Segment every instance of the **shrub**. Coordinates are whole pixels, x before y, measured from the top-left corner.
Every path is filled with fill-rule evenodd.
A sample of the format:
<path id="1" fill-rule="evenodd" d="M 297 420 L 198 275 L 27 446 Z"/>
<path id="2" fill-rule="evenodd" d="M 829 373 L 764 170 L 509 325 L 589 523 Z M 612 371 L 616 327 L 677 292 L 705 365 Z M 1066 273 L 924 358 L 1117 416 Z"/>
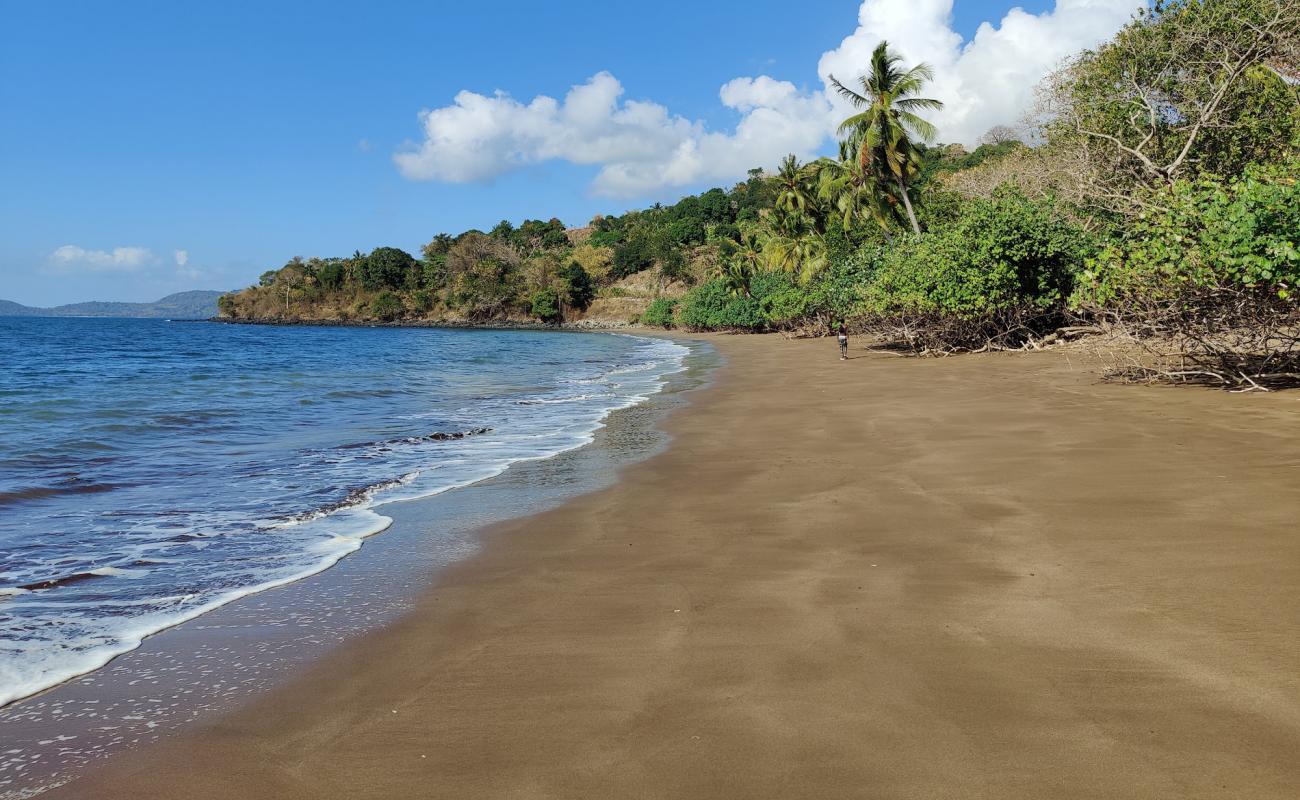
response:
<path id="1" fill-rule="evenodd" d="M 1152 193 L 1147 199 L 1147 209 L 1135 221 L 1124 238 L 1105 247 L 1083 275 L 1071 303 L 1079 309 L 1100 309 L 1137 297 L 1167 297 L 1190 290 L 1234 288 L 1276 293 L 1283 300 L 1293 295 L 1300 280 L 1300 158 L 1270 168 L 1256 167 L 1230 182 L 1214 179 L 1178 182 L 1169 189 Z"/>
<path id="2" fill-rule="evenodd" d="M 1294 160 L 1270 167 L 1254 167 L 1235 180 L 1199 179 L 1152 192 L 1144 200 L 1147 207 L 1124 238 L 1107 246 L 1089 265 L 1072 300 L 1076 308 L 1130 335 L 1139 346 L 1136 352 L 1117 352 L 1110 374 L 1124 379 L 1190 381 L 1231 388 L 1257 389 L 1300 384 L 1300 303 L 1296 288 L 1300 274 L 1300 161 Z"/>
<path id="3" fill-rule="evenodd" d="M 965 318 L 979 317 L 987 312 L 1025 306 L 1045 309 L 1061 304 L 1069 294 L 1076 274 L 1090 251 L 1089 237 L 1053 209 L 1050 203 L 1030 201 L 1016 190 L 1004 189 L 992 201 L 974 200 L 955 223 L 920 236 L 910 236 L 886 252 L 866 297 L 869 310 L 879 313 L 913 312 L 949 314 Z"/>
<path id="4" fill-rule="evenodd" d="M 868 244 L 858 248 L 845 257 L 831 260 L 827 269 L 820 273 L 809 287 L 810 299 L 810 310 L 821 316 L 825 322 L 860 318 L 865 314 L 864 297 L 866 288 L 873 282 L 885 250 L 880 244 Z"/>
<path id="5" fill-rule="evenodd" d="M 548 288 L 539 290 L 533 294 L 531 302 L 531 314 L 544 322 L 549 323 L 557 322 L 560 318 L 559 297 L 554 290 Z"/>
<path id="6" fill-rule="evenodd" d="M 428 290 L 417 290 L 411 294 L 411 300 L 415 311 L 423 313 L 430 311 L 433 306 L 433 295 Z"/>
<path id="7" fill-rule="evenodd" d="M 910 234 L 884 252 L 863 298 L 863 308 L 878 325 L 904 334 L 905 341 L 923 350 L 958 350 L 989 346 L 1017 346 L 1030 337 L 1058 324 L 1075 277 L 1093 248 L 1091 238 L 1055 210 L 1050 202 L 1029 200 L 1017 190 L 1004 187 L 990 200 L 973 200 L 955 223 L 918 236 Z"/>
<path id="8" fill-rule="evenodd" d="M 640 319 L 641 323 L 646 325 L 667 328 L 672 328 L 675 323 L 674 317 L 678 304 L 678 299 L 664 298 L 660 297 L 652 301 Z"/>
<path id="9" fill-rule="evenodd" d="M 750 278 L 748 287 L 750 296 L 758 306 L 765 326 L 784 327 L 801 320 L 811 312 L 810 296 L 805 286 L 801 286 L 791 273 L 774 271 L 760 271 L 753 274 Z"/>
<path id="10" fill-rule="evenodd" d="M 765 320 L 758 303 L 754 298 L 731 293 L 722 280 L 714 279 L 694 288 L 682 298 L 678 319 L 683 326 L 695 330 L 756 330 L 765 327 Z"/>
<path id="11" fill-rule="evenodd" d="M 370 315 L 380 320 L 389 321 L 395 319 L 403 313 L 404 305 L 398 296 L 390 292 L 382 292 L 373 298 L 368 306 Z"/>

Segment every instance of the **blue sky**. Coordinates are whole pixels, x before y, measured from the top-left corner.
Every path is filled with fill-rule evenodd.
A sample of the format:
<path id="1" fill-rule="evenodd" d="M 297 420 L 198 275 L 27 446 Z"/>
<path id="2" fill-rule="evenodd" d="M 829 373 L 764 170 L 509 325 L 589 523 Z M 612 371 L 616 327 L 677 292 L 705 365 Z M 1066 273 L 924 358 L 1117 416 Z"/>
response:
<path id="1" fill-rule="evenodd" d="M 295 255 L 340 255 L 388 244 L 415 251 L 436 232 L 488 227 L 501 219 L 557 216 L 570 225 L 721 183 L 763 145 L 738 144 L 745 123 L 761 138 L 773 117 L 828 113 L 818 61 L 858 30 L 864 44 L 884 34 L 905 41 L 905 54 L 941 62 L 950 72 L 963 69 L 955 47 L 928 41 L 943 25 L 968 42 L 984 20 L 997 27 L 1014 4 L 1035 16 L 1056 4 L 958 0 L 949 17 L 946 0 L 916 0 L 930 16 L 899 21 L 898 0 L 875 0 L 881 21 L 859 27 L 860 0 L 828 0 L 801 8 L 788 2 L 526 3 L 67 3 L 7 3 L 0 40 L 0 248 L 1 297 L 39 306 L 90 299 L 145 300 L 189 288 L 234 289 Z M 563 106 L 547 142 L 529 140 L 524 107 L 538 94 L 556 98 L 604 71 L 623 93 L 608 116 L 571 128 Z M 435 137 L 421 166 L 398 168 L 393 154 L 419 148 L 426 138 L 420 110 L 449 107 L 462 89 L 483 95 L 496 129 L 461 131 L 460 149 L 445 150 Z M 647 136 L 665 147 L 698 146 L 705 160 L 685 170 L 660 155 L 629 153 L 642 139 L 629 137 L 609 159 L 591 155 L 602 139 L 581 137 L 613 129 Z M 630 99 L 654 103 L 666 121 L 633 124 L 622 116 Z M 799 131 L 789 149 L 829 152 L 830 141 L 820 127 Z M 733 108 L 720 103 L 720 88 L 737 78 L 765 75 L 772 81 L 737 85 Z M 509 162 L 509 169 L 453 169 L 466 154 L 492 164 Z M 630 164 L 641 177 L 607 181 L 600 176 Z M 846 46 L 826 63 L 849 63 L 858 51 Z M 969 119 L 953 121 L 948 130 L 976 130 Z M 493 104 L 497 88 L 519 101 Z M 462 115 L 448 114 L 446 125 L 469 125 Z M 1060 0 L 1076 5 L 1113 0 Z"/>

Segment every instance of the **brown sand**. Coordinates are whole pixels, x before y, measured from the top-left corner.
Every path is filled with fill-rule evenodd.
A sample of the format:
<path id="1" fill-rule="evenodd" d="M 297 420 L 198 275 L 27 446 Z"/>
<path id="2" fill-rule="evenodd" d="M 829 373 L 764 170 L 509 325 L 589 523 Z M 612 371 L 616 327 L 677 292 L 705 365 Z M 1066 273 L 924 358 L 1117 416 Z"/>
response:
<path id="1" fill-rule="evenodd" d="M 676 438 L 667 453 L 628 469 L 619 484 L 542 515 L 496 527 L 483 553 L 447 572 L 411 617 L 331 656 L 304 677 L 225 719 L 118 762 L 50 797 L 133 798 L 1296 798 L 1300 784 L 1300 398 L 1102 385 L 1059 353 L 918 360 L 874 354 L 839 362 L 833 341 L 789 342 L 767 336 L 716 339 L 729 364 L 668 426 Z"/>

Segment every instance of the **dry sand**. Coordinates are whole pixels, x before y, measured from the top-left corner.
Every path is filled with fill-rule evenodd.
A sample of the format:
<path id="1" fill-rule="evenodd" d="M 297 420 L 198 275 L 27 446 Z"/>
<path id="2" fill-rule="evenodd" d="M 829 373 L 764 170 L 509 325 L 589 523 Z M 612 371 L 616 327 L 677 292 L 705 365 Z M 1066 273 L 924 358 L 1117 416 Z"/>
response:
<path id="1" fill-rule="evenodd" d="M 133 755 L 48 796 L 64 798 L 532 798 L 1296 798 L 1300 792 L 1300 404 L 1296 395 L 1240 396 L 1211 391 L 1107 386 L 1057 353 L 914 360 L 876 353 L 838 362 L 833 340 L 790 342 L 769 336 L 715 339 L 729 363 L 668 425 L 675 439 L 666 453 L 627 469 L 619 484 L 548 513 L 490 529 L 482 554 L 447 571 L 410 617 L 336 652 L 300 679 L 193 733 Z"/>

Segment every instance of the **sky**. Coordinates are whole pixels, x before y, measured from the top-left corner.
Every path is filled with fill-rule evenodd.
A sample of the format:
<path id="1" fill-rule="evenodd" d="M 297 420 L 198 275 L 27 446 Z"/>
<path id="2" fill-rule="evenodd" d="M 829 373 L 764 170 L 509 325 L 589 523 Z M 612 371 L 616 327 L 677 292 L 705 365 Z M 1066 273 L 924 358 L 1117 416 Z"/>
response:
<path id="1" fill-rule="evenodd" d="M 415 252 L 436 233 L 489 228 L 501 219 L 558 218 L 570 225 L 735 182 L 751 167 L 773 168 L 785 152 L 807 158 L 834 152 L 834 128 L 846 109 L 825 81 L 829 73 L 849 82 L 861 72 L 874 45 L 886 37 L 910 64 L 926 60 L 937 72 L 930 93 L 947 104 L 934 117 L 941 141 L 974 145 L 992 125 L 1016 123 L 1032 98 L 1032 86 L 1066 56 L 1110 37 L 1136 9 L 1136 0 L 856 0 L 709 2 L 385 2 L 81 2 L 0 0 L 0 298 L 41 306 L 88 300 L 150 301 L 177 290 L 240 288 L 293 257 L 345 255 L 386 245 Z"/>

